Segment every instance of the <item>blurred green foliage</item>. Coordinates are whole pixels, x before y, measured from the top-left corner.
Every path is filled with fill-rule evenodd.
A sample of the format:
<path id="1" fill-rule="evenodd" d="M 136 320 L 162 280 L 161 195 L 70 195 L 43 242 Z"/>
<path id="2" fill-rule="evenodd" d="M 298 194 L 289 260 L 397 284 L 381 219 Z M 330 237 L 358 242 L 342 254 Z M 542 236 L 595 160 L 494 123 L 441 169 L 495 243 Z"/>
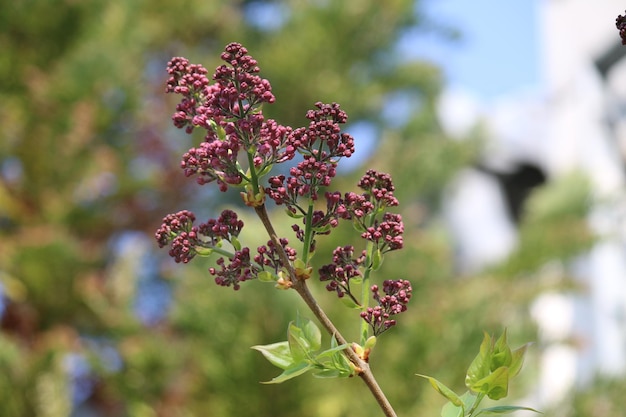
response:
<path id="1" fill-rule="evenodd" d="M 408 315 L 379 341 L 371 360 L 376 375 L 400 415 L 435 415 L 442 404 L 414 374 L 427 373 L 445 381 L 461 381 L 483 332 L 509 327 L 514 344 L 533 338 L 525 305 L 542 286 L 533 272 L 550 258 L 567 258 L 591 243 L 582 218 L 585 197 L 579 188 L 562 191 L 563 200 L 530 204 L 519 249 L 506 264 L 479 277 L 457 278 L 449 240 L 437 211 L 441 189 L 457 169 L 473 160 L 478 150 L 477 141 L 456 142 L 445 138 L 435 120 L 435 100 L 443 82 L 439 70 L 427 62 L 403 59 L 394 47 L 395 40 L 412 26 L 433 28 L 413 0 L 308 1 L 128 1 L 16 0 L 0 7 L 0 281 L 5 298 L 0 341 L 0 415 L 8 417 L 85 415 L 118 416 L 377 416 L 379 411 L 359 380 L 318 380 L 305 376 L 275 387 L 258 384 L 273 377 L 275 369 L 249 346 L 283 340 L 285 327 L 298 311 L 306 317 L 305 305 L 294 295 L 256 282 L 246 283 L 238 294 L 214 285 L 202 260 L 185 267 L 174 266 L 163 256 L 150 265 L 174 291 L 174 301 L 165 319 L 151 325 L 142 324 L 132 309 L 140 286 L 137 268 L 127 264 L 136 254 L 112 257 L 111 239 L 130 229 L 152 235 L 166 213 L 193 207 L 200 217 L 210 217 L 222 205 L 237 202 L 236 194 L 221 196 L 184 178 L 178 166 L 179 155 L 190 147 L 191 139 L 170 126 L 175 99 L 164 95 L 165 65 L 170 56 L 181 55 L 212 70 L 225 43 L 240 41 L 260 63 L 263 76 L 271 81 L 278 101 L 265 109 L 267 116 L 297 126 L 305 123 L 304 114 L 316 101 L 339 102 L 353 121 L 367 121 L 378 137 L 370 156 L 362 159 L 362 165 L 392 173 L 406 224 L 406 250 L 390 255 L 377 276 L 410 279 L 415 293 Z M 320 285 L 313 290 L 347 336 L 357 339 L 358 321 Z M 336 246 L 359 241 L 345 225 L 319 244 L 315 260 L 321 267 Z M 385 116 L 385 104 L 399 93 L 409 97 L 408 118 L 400 123 Z M 243 236 L 252 248 L 265 242 L 249 212 Z M 83 379 L 73 379 L 76 354 L 86 359 L 91 373 Z M 353 189 L 361 170 L 337 178 L 337 189 Z M 269 26 L 258 23 L 264 7 L 272 12 Z M 278 220 L 279 228 L 287 233 L 290 225 Z M 82 386 L 89 396 L 78 399 Z"/>

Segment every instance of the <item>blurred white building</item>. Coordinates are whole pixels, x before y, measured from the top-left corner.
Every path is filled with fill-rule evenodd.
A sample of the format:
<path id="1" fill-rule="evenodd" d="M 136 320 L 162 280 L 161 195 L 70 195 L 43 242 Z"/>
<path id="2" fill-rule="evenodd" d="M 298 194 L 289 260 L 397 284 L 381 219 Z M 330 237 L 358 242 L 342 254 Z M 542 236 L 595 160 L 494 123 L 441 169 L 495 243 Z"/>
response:
<path id="1" fill-rule="evenodd" d="M 555 405 L 596 376 L 626 376 L 626 46 L 621 45 L 615 21 L 618 14 L 625 14 L 626 2 L 614 0 L 538 0 L 538 7 L 544 86 L 542 93 L 503 98 L 494 108 L 484 112 L 492 141 L 485 156 L 487 167 L 505 171 L 521 161 L 530 162 L 542 168 L 550 180 L 577 170 L 586 173 L 593 185 L 593 204 L 588 223 L 599 239 L 597 246 L 572 264 L 583 289 L 582 293 L 546 293 L 536 300 L 531 312 L 540 329 L 541 368 L 539 385 L 535 398 L 537 408 Z M 494 179 L 480 170 L 467 170 L 451 187 L 448 205 L 448 217 L 459 244 L 459 262 L 462 269 L 470 272 L 503 258 L 515 245 L 516 236 L 515 227 L 504 211 L 503 194 Z M 476 233 L 476 221 L 491 223 L 488 240 L 483 233 Z M 444 102 L 460 103 L 444 96 Z M 452 128 L 452 133 L 459 133 L 457 126 Z"/>

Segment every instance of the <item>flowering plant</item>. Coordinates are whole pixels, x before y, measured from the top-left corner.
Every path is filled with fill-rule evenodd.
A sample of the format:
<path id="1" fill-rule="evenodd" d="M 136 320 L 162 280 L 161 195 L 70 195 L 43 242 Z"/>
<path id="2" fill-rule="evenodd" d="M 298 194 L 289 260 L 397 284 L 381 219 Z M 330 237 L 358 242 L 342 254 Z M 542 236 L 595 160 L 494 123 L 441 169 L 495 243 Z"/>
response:
<path id="1" fill-rule="evenodd" d="M 367 385 L 386 416 L 396 416 L 395 412 L 377 382 L 367 362 L 378 337 L 397 323 L 396 318 L 406 311 L 412 294 L 411 283 L 406 279 L 386 280 L 379 284 L 372 284 L 372 273 L 379 269 L 387 253 L 403 248 L 403 228 L 402 216 L 389 210 L 400 203 L 394 196 L 393 179 L 386 173 L 368 170 L 358 183 L 360 193 L 329 191 L 340 159 L 351 157 L 355 150 L 354 137 L 340 130 L 348 117 L 338 104 L 315 103 L 315 109 L 307 111 L 308 126 L 293 128 L 264 117 L 261 106 L 275 102 L 270 82 L 260 77 L 258 64 L 239 43 L 230 43 L 220 57 L 225 63 L 216 69 L 211 84 L 205 68 L 180 57 L 173 58 L 168 65 L 167 92 L 182 96 L 173 116 L 174 125 L 190 133 L 196 129 L 205 131 L 204 141 L 183 155 L 181 166 L 186 176 L 195 178 L 200 185 L 216 183 L 222 193 L 230 187 L 241 187 L 243 203 L 253 209 L 267 232 L 269 240 L 254 251 L 240 242 L 238 238 L 244 224 L 233 210 L 225 210 L 216 218 L 197 225 L 195 213 L 185 210 L 166 216 L 155 237 L 160 247 L 170 246 L 169 254 L 178 262 L 187 263 L 196 256 L 218 255 L 216 265 L 208 269 L 217 284 L 239 290 L 244 282 L 255 279 L 273 284 L 279 289 L 296 291 L 331 337 L 330 348 L 321 351 L 321 330 L 310 320 L 300 317 L 288 324 L 287 341 L 253 347 L 284 372 L 268 383 L 279 383 L 309 371 L 320 377 L 360 377 Z M 326 288 L 360 316 L 360 340 L 349 344 L 308 290 L 308 281 L 316 273 Z M 314 271 L 311 265 L 318 237 L 330 234 L 340 221 L 350 221 L 363 240 L 364 249 L 359 252 L 351 244 L 335 248 L 331 262 Z M 277 235 L 266 208 L 268 199 L 283 207 L 293 223 L 292 228 L 296 246 L 286 237 Z M 499 374 L 495 384 L 499 387 L 520 369 L 523 352 L 514 356 L 515 372 Z M 453 396 L 437 381 L 431 378 L 431 383 L 458 407 L 458 396 Z M 272 174 L 276 166 L 293 160 L 287 173 Z M 505 341 L 496 343 L 498 356 L 507 348 Z M 472 380 L 471 389 L 480 392 L 484 387 Z M 480 378 L 491 378 L 489 372 Z"/>

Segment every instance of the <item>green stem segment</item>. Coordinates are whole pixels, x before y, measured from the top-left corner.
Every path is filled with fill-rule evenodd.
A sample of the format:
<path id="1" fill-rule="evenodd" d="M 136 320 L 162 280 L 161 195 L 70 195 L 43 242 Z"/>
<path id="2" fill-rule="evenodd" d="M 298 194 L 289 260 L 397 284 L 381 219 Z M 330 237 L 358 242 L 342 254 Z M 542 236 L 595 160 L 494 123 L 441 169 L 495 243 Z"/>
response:
<path id="1" fill-rule="evenodd" d="M 278 254 L 287 271 L 292 283 L 292 287 L 300 296 L 312 312 L 329 334 L 335 338 L 339 344 L 347 344 L 347 341 L 338 330 L 319 305 L 306 284 L 306 280 L 302 280 L 297 278 L 295 271 L 289 260 L 269 219 L 265 205 L 255 207 L 255 211 L 262 222 L 270 238 L 273 242 L 278 251 Z M 349 348 L 344 351 L 353 364 L 361 371 L 357 375 L 363 380 L 378 403 L 381 409 L 386 417 L 397 417 L 396 413 L 377 382 L 370 368 L 368 363 L 361 359 L 353 349 Z"/>
<path id="2" fill-rule="evenodd" d="M 369 281 L 371 269 L 372 261 L 373 242 L 368 242 L 366 249 L 366 267 L 364 272 L 362 281 L 361 286 L 361 311 L 363 312 L 367 310 L 369 306 L 370 300 L 370 293 L 369 295 L 370 288 Z M 369 336 L 369 324 L 365 320 L 361 320 L 361 326 L 360 333 L 361 337 L 360 342 L 361 346 L 365 346 L 364 345 Z"/>
<path id="3" fill-rule="evenodd" d="M 303 244 L 303 249 L 302 253 L 301 258 L 305 265 L 308 266 L 311 245 L 314 233 L 312 229 L 313 207 L 313 202 L 314 201 L 310 200 L 306 216 L 305 217 L 305 232 Z"/>

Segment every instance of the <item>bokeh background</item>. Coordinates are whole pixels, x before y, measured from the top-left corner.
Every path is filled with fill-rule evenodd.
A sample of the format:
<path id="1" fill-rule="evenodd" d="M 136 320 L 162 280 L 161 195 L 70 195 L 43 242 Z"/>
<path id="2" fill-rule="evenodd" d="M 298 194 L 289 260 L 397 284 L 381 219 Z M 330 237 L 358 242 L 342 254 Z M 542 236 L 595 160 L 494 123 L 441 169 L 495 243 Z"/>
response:
<path id="1" fill-rule="evenodd" d="M 212 71 L 225 44 L 240 41 L 259 62 L 263 77 L 271 80 L 277 101 L 264 109 L 267 116 L 296 127 L 305 124 L 304 114 L 316 101 L 339 102 L 349 115 L 348 131 L 356 137 L 357 154 L 345 163 L 334 187 L 351 191 L 367 167 L 392 173 L 405 222 L 405 250 L 388 255 L 378 278 L 411 279 L 415 296 L 399 325 L 383 335 L 371 359 L 373 370 L 400 416 L 437 415 L 444 401 L 416 373 L 430 374 L 459 390 L 485 331 L 498 334 L 506 327 L 513 347 L 534 340 L 525 368 L 511 388 L 511 402 L 536 407 L 553 416 L 623 416 L 626 365 L 625 204 L 624 184 L 626 69 L 614 21 L 625 7 L 612 0 L 592 5 L 584 0 L 487 2 L 416 0 L 301 1 L 141 0 L 118 1 L 16 0 L 0 6 L 0 415 L 8 417 L 377 416 L 381 414 L 360 380 L 319 380 L 307 375 L 277 386 L 260 384 L 278 372 L 249 346 L 284 340 L 287 323 L 307 308 L 295 295 L 258 282 L 247 282 L 238 293 L 215 285 L 207 272 L 212 260 L 198 259 L 186 266 L 175 265 L 155 244 L 153 234 L 165 214 L 191 208 L 202 218 L 214 217 L 224 207 L 239 209 L 247 223 L 241 238 L 251 247 L 264 243 L 262 231 L 234 193 L 222 194 L 185 178 L 178 166 L 180 155 L 201 139 L 176 130 L 169 121 L 177 99 L 164 95 L 165 65 L 172 56 L 184 56 Z M 358 338 L 358 319 L 320 285 L 311 284 L 320 301 L 349 338 Z M 320 240 L 315 260 L 321 267 L 336 246 L 360 241 L 347 226 Z M 276 213 L 278 226 L 288 234 L 289 224 Z"/>

